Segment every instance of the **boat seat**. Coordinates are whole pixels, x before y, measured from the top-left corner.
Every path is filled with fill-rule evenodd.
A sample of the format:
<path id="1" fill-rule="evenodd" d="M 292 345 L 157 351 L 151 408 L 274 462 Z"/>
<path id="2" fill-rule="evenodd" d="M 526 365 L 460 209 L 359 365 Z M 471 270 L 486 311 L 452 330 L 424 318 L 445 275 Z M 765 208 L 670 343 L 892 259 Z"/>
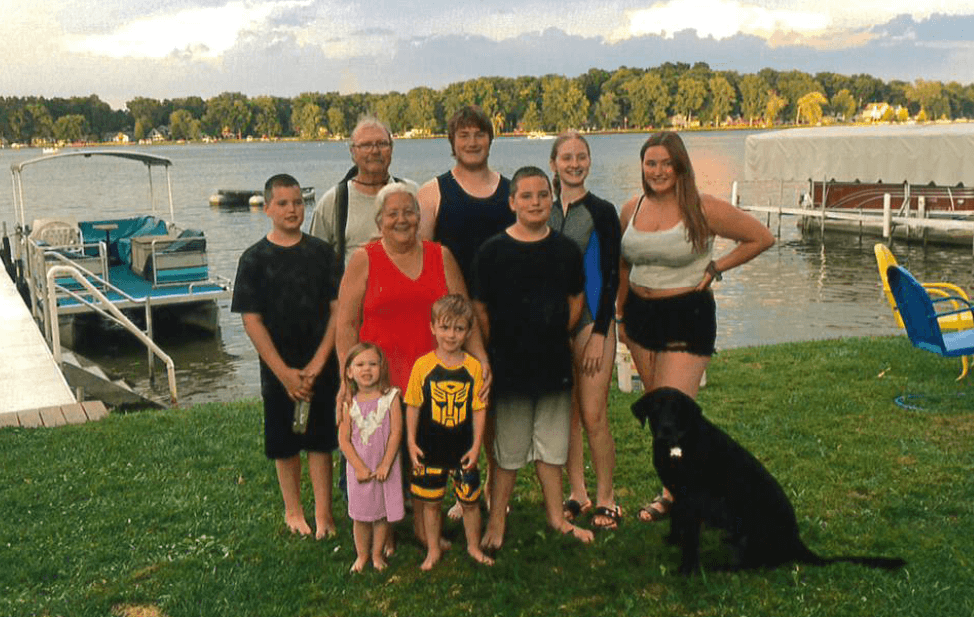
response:
<path id="1" fill-rule="evenodd" d="M 43 218 L 34 220 L 31 228 L 30 239 L 53 247 L 75 246 L 82 243 L 81 231 L 76 220 L 69 218 Z"/>

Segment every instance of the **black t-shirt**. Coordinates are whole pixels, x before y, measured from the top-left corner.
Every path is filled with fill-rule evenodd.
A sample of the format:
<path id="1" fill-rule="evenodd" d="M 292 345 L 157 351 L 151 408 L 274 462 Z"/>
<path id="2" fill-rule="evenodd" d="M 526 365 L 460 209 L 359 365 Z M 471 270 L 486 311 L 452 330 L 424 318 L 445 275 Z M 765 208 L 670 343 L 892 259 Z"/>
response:
<path id="1" fill-rule="evenodd" d="M 285 247 L 274 244 L 265 237 L 244 251 L 239 260 L 231 305 L 231 312 L 259 314 L 278 352 L 287 365 L 294 368 L 301 368 L 311 360 L 322 341 L 330 314 L 329 303 L 336 299 L 339 280 L 337 259 L 331 246 L 318 238 L 305 234 L 295 246 Z M 272 374 L 261 360 L 261 374 L 263 379 Z"/>
<path id="2" fill-rule="evenodd" d="M 471 296 L 486 306 L 489 318 L 489 350 L 494 378 L 494 389 L 498 396 L 520 394 L 533 396 L 570 389 L 572 384 L 572 365 L 570 344 L 568 297 L 582 293 L 584 284 L 581 253 L 575 243 L 553 230 L 545 239 L 534 242 L 521 242 L 503 232 L 486 241 L 479 250 L 474 261 Z"/>

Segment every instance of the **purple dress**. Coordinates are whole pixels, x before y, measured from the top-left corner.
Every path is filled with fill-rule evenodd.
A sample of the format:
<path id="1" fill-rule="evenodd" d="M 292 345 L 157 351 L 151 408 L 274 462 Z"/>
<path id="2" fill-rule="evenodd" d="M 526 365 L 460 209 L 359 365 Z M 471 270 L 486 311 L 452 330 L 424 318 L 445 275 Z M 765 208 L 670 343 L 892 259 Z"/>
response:
<path id="1" fill-rule="evenodd" d="M 398 452 L 384 483 L 376 480 L 360 483 L 356 478 L 353 466 L 348 461 L 346 468 L 349 508 L 349 515 L 354 521 L 373 522 L 386 519 L 390 522 L 401 520 L 405 515 L 400 458 Z M 376 400 L 360 402 L 356 397 L 349 412 L 351 419 L 351 444 L 368 468 L 374 470 L 381 464 L 391 432 L 390 408 L 394 399 L 400 395 L 395 387 L 388 392 Z"/>

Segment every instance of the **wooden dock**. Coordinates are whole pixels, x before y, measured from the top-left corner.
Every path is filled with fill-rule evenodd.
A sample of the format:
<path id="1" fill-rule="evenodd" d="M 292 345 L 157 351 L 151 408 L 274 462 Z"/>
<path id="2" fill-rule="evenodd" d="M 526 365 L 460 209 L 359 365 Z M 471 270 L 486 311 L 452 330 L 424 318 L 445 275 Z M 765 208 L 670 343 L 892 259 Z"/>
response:
<path id="1" fill-rule="evenodd" d="M 776 216 L 779 237 L 782 218 L 786 216 L 799 217 L 807 230 L 832 231 L 881 237 L 886 239 L 895 238 L 909 241 L 971 246 L 974 251 L 974 219 L 969 212 L 957 212 L 957 218 L 947 216 L 941 211 L 908 211 L 894 210 L 888 198 L 885 210 L 865 209 L 829 209 L 801 207 L 803 191 L 807 191 L 808 183 L 770 181 L 735 182 L 732 192 L 732 202 L 743 210 L 767 215 L 767 225 L 771 228 L 771 216 Z"/>
<path id="2" fill-rule="evenodd" d="M 0 426 L 57 426 L 69 423 L 77 423 L 100 418 L 106 414 L 104 405 L 99 402 L 78 403 L 55 361 L 40 331 L 12 281 L 4 269 L 0 267 L 0 368 Z"/>

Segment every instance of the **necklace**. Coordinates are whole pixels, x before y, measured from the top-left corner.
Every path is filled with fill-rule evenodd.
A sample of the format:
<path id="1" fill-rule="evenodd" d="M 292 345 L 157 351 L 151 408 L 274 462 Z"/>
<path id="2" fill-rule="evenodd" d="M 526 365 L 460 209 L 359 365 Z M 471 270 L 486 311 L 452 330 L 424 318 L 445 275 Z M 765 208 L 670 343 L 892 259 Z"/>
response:
<path id="1" fill-rule="evenodd" d="M 356 183 L 363 186 L 368 186 L 372 187 L 379 186 L 385 186 L 389 180 L 388 174 L 382 181 L 376 182 L 365 182 L 361 180 L 354 176 L 351 180 Z"/>

